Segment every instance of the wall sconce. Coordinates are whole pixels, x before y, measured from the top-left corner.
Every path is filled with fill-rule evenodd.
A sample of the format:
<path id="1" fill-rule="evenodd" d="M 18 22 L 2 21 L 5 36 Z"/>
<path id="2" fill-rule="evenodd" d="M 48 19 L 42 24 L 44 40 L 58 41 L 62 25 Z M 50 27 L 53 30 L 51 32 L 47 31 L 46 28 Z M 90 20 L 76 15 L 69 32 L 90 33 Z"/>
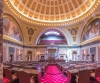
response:
<path id="1" fill-rule="evenodd" d="M 37 52 L 37 55 L 40 55 L 40 52 Z"/>
<path id="2" fill-rule="evenodd" d="M 37 55 L 39 59 L 40 52 L 37 52 Z"/>

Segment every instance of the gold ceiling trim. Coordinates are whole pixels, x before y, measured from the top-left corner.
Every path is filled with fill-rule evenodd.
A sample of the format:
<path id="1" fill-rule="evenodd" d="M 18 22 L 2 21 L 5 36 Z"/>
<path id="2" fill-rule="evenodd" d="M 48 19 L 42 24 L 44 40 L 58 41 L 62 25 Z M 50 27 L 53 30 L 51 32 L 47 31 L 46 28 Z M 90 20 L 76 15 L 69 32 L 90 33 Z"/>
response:
<path id="1" fill-rule="evenodd" d="M 79 17 L 71 20 L 67 21 L 67 18 L 66 21 L 61 20 L 60 22 L 56 21 L 51 21 L 53 22 L 49 21 L 51 22 L 47 22 L 43 20 L 39 21 L 40 20 L 33 20 L 24 16 L 17 11 L 12 5 L 9 0 L 5 0 L 6 5 L 7 5 L 12 12 L 18 17 L 27 22 L 38 25 L 47 26 L 60 26 L 72 24 L 78 22 L 82 20 L 88 16 L 96 9 L 100 2 L 100 0 L 96 0 L 92 7 L 91 7 L 89 11 L 86 12 L 86 13 Z"/>
<path id="2" fill-rule="evenodd" d="M 87 40 L 83 42 L 81 42 L 81 45 L 83 45 L 93 42 L 97 40 L 100 40 L 100 36 L 96 36 L 98 37 L 95 37 L 91 39 Z"/>
<path id="3" fill-rule="evenodd" d="M 18 44 L 23 45 L 23 42 L 21 42 L 15 39 L 5 35 L 3 35 L 3 39 L 13 42 Z"/>

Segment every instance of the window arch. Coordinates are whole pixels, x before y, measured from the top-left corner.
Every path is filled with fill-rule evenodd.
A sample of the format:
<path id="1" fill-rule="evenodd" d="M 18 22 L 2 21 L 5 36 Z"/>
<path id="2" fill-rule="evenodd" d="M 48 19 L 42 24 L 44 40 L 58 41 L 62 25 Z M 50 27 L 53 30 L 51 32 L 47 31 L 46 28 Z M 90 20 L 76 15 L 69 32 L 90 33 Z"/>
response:
<path id="1" fill-rule="evenodd" d="M 63 45 L 67 44 L 68 45 L 66 38 L 64 37 L 60 31 L 56 30 L 48 30 L 46 31 L 42 34 L 38 40 L 37 45 L 49 45 L 53 44 L 58 45 Z"/>

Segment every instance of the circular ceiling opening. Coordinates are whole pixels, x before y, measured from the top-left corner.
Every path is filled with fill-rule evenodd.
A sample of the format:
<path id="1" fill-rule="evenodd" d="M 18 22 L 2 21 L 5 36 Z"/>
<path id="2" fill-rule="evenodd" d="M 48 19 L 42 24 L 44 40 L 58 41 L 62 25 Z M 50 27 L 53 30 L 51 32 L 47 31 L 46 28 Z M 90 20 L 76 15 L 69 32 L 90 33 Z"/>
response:
<path id="1" fill-rule="evenodd" d="M 76 20 L 77 19 L 78 22 L 78 19 L 77 18 L 80 18 L 81 16 L 81 20 L 82 18 L 81 15 L 82 16 L 86 17 L 83 15 L 88 14 L 88 16 L 91 12 L 89 11 L 93 11 L 97 6 L 98 0 L 5 0 L 5 1 L 9 7 L 10 9 L 14 9 L 12 11 L 21 18 L 25 20 L 26 17 L 28 19 L 26 20 L 30 22 L 33 21 L 38 21 L 35 23 L 40 24 L 37 22 L 48 23 L 53 23 L 66 22 L 66 21 L 68 22 L 72 20 Z"/>

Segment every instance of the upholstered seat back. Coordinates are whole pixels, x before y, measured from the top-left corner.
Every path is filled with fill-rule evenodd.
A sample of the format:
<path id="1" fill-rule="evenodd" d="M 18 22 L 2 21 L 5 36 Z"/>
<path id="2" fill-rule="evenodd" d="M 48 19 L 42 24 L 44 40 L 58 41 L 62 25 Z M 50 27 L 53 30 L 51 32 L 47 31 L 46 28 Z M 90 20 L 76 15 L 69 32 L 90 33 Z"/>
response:
<path id="1" fill-rule="evenodd" d="M 79 71 L 78 78 L 79 76 L 78 80 L 78 83 L 89 83 L 90 77 L 90 71 L 88 70 L 81 70 L 83 71 Z"/>
<path id="2" fill-rule="evenodd" d="M 4 70 L 5 74 L 5 77 L 9 79 L 11 82 L 12 80 L 12 71 L 9 69 L 5 68 Z"/>
<path id="3" fill-rule="evenodd" d="M 96 69 L 95 75 L 96 79 L 98 77 L 100 77 L 100 67 Z"/>
<path id="4" fill-rule="evenodd" d="M 27 73 L 23 71 L 19 71 L 18 74 L 19 79 L 19 83 L 30 83 L 30 74 Z"/>

